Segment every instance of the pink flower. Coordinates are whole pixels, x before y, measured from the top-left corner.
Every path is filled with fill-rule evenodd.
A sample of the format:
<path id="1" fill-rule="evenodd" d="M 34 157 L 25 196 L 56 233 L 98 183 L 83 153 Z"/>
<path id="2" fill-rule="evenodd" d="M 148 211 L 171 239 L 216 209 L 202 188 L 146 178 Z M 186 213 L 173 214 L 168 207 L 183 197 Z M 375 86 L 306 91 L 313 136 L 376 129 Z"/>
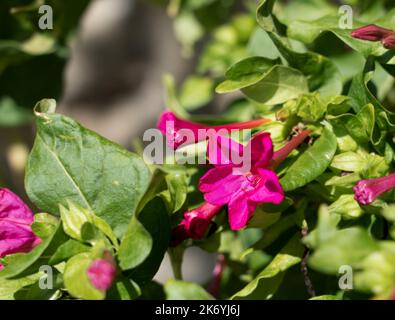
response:
<path id="1" fill-rule="evenodd" d="M 365 26 L 356 29 L 352 31 L 351 35 L 355 38 L 371 41 L 381 41 L 385 39 L 387 37 L 394 34 L 393 30 L 383 28 L 373 24 Z"/>
<path id="2" fill-rule="evenodd" d="M 237 149 L 243 153 L 246 151 L 250 151 L 251 170 L 247 172 L 242 172 L 235 174 L 234 169 L 241 167 L 232 162 L 232 159 L 228 159 L 229 164 L 223 165 L 219 165 L 211 169 L 200 179 L 199 186 L 200 191 L 204 193 L 204 197 L 207 202 L 213 205 L 219 206 L 228 205 L 229 222 L 231 230 L 238 230 L 245 227 L 255 210 L 257 205 L 265 203 L 269 203 L 280 204 L 284 198 L 284 194 L 276 173 L 269 168 L 273 157 L 273 147 L 270 134 L 263 132 L 253 137 L 246 147 L 234 141 L 229 141 L 229 148 L 233 150 Z M 214 155 L 211 151 L 208 157 L 218 164 L 218 159 L 223 156 L 218 152 Z M 224 142 L 224 136 L 220 139 Z"/>
<path id="3" fill-rule="evenodd" d="M 31 231 L 31 224 L 33 223 L 34 217 L 32 212 L 26 204 L 16 195 L 9 190 L 2 188 L 0 191 L 0 258 L 6 257 L 6 255 L 23 252 L 29 252 L 42 241 Z"/>
<path id="4" fill-rule="evenodd" d="M 391 189 L 395 188 L 395 173 L 384 177 L 359 181 L 353 188 L 354 192 L 354 197 L 356 201 L 363 205 L 368 205 L 374 201 L 378 197 L 382 194 L 390 190 Z"/>
<path id="5" fill-rule="evenodd" d="M 184 218 L 180 224 L 173 230 L 172 235 L 171 246 L 177 246 L 183 241 L 189 238 L 196 240 L 202 239 L 206 233 L 209 227 L 214 216 L 221 210 L 222 206 L 218 206 L 212 205 L 208 203 L 204 203 L 204 204 L 197 208 L 191 210 L 184 213 Z"/>
<path id="6" fill-rule="evenodd" d="M 252 138 L 246 147 L 226 137 L 219 136 L 209 144 L 207 152 L 210 162 L 216 166 L 209 170 L 200 180 L 199 188 L 205 195 L 206 202 L 201 206 L 185 213 L 182 221 L 172 232 L 171 246 L 177 246 L 183 241 L 189 238 L 196 240 L 202 239 L 206 233 L 214 216 L 219 212 L 223 205 L 228 204 L 229 222 L 233 230 L 237 230 L 245 226 L 255 210 L 257 205 L 264 202 L 279 203 L 283 200 L 284 194 L 277 177 L 273 170 L 295 149 L 310 135 L 310 130 L 305 130 L 294 137 L 281 149 L 273 154 L 272 142 L 268 133 L 261 133 Z M 251 162 L 251 170 L 247 172 L 240 171 L 235 173 L 233 169 L 241 169 L 243 164 L 236 164 L 233 160 L 239 156 L 245 156 L 245 152 L 249 156 L 243 158 Z M 215 143 L 217 148 L 212 148 Z"/>
<path id="7" fill-rule="evenodd" d="M 385 48 L 390 49 L 394 49 L 395 51 L 395 32 L 394 34 L 387 37 L 382 40 L 382 43 Z"/>
<path id="8" fill-rule="evenodd" d="M 212 129 L 216 131 L 223 129 L 230 130 L 237 129 L 241 130 L 254 128 L 271 121 L 268 119 L 261 119 L 244 122 L 223 125 L 211 126 L 186 120 L 178 118 L 173 112 L 169 111 L 164 111 L 161 115 L 158 121 L 157 126 L 158 128 L 167 139 L 167 143 L 171 148 L 176 149 L 181 145 L 186 142 L 188 134 L 193 134 L 192 138 L 191 136 L 192 141 L 196 142 L 200 141 L 199 130 L 206 129 L 204 130 Z"/>
<path id="9" fill-rule="evenodd" d="M 87 271 L 88 278 L 93 286 L 99 290 L 105 291 L 109 289 L 112 285 L 116 275 L 116 267 L 113 259 L 111 255 L 111 258 L 106 258 L 94 260 L 89 267 Z"/>

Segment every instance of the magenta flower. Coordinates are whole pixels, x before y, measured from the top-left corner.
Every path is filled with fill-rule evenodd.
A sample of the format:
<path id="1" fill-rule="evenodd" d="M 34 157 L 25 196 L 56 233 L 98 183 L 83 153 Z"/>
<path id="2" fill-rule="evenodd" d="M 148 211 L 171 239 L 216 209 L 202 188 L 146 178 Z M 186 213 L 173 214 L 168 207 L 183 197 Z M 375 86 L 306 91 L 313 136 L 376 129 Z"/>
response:
<path id="1" fill-rule="evenodd" d="M 25 252 L 29 252 L 42 241 L 34 234 L 31 229 L 31 225 L 34 220 L 33 212 L 30 209 L 20 198 L 9 190 L 2 188 L 0 191 L 0 259 L 10 254 Z"/>
<path id="2" fill-rule="evenodd" d="M 158 128 L 167 139 L 167 143 L 171 148 L 176 149 L 181 145 L 186 142 L 187 138 L 192 133 L 191 140 L 195 142 L 200 141 L 199 130 L 204 129 L 206 130 L 211 129 L 218 131 L 222 129 L 230 130 L 237 129 L 241 130 L 254 128 L 271 121 L 270 119 L 261 119 L 244 122 L 223 125 L 211 126 L 186 120 L 178 118 L 173 112 L 169 111 L 164 111 L 161 115 L 158 121 L 157 126 Z"/>
<path id="3" fill-rule="evenodd" d="M 182 221 L 172 232 L 171 246 L 177 246 L 183 241 L 189 238 L 196 240 L 202 239 L 206 233 L 214 216 L 219 212 L 223 205 L 228 204 L 229 220 L 232 229 L 236 230 L 245 226 L 258 204 L 266 202 L 279 203 L 283 200 L 284 194 L 277 177 L 273 170 L 295 149 L 310 135 L 311 131 L 305 130 L 294 137 L 281 149 L 273 154 L 272 142 L 268 133 L 261 133 L 255 136 L 246 147 L 228 138 L 218 136 L 214 141 L 218 147 L 210 149 L 214 143 L 209 143 L 208 150 L 208 158 L 215 167 L 209 170 L 200 180 L 199 188 L 205 195 L 206 202 L 201 206 L 185 213 Z M 234 169 L 241 169 L 241 165 L 234 164 L 233 159 L 243 155 L 247 152 L 250 156 L 243 159 L 251 161 L 251 170 L 247 172 L 234 172 Z"/>
<path id="4" fill-rule="evenodd" d="M 105 291 L 109 289 L 112 285 L 114 281 L 116 274 L 116 268 L 114 260 L 113 260 L 112 255 L 110 258 L 106 258 L 94 260 L 90 265 L 87 271 L 88 278 L 92 285 L 99 290 Z"/>
<path id="5" fill-rule="evenodd" d="M 383 46 L 387 49 L 391 49 L 395 50 L 395 33 L 383 39 L 382 42 Z"/>
<path id="6" fill-rule="evenodd" d="M 367 205 L 371 204 L 374 200 L 382 194 L 390 190 L 391 189 L 395 188 L 395 173 L 384 177 L 372 179 L 362 180 L 357 183 L 353 188 L 354 192 L 354 197 L 356 201 L 363 205 Z"/>
<path id="7" fill-rule="evenodd" d="M 247 172 L 242 172 L 235 174 L 235 169 L 240 168 L 240 165 L 233 164 L 232 159 L 228 159 L 229 164 L 219 165 L 209 170 L 199 181 L 199 190 L 204 193 L 204 197 L 207 202 L 213 205 L 219 206 L 228 205 L 229 222 L 231 230 L 238 230 L 245 227 L 255 210 L 257 205 L 265 203 L 269 203 L 280 204 L 284 198 L 284 194 L 276 173 L 269 168 L 273 157 L 273 145 L 269 133 L 263 132 L 253 137 L 247 146 L 239 145 L 234 141 L 229 141 L 229 148 L 233 150 L 237 149 L 242 153 L 250 151 L 251 170 Z M 218 164 L 218 158 L 223 158 L 223 154 L 219 152 L 215 154 L 209 151 L 209 158 Z M 220 139 L 224 142 L 224 136 Z M 219 150 L 224 150 L 220 146 Z"/>
<path id="8" fill-rule="evenodd" d="M 393 30 L 388 29 L 377 26 L 377 25 L 372 24 L 370 25 L 364 26 L 356 29 L 352 31 L 351 35 L 355 38 L 362 39 L 360 40 L 377 41 L 381 41 L 385 39 L 387 37 L 394 34 Z"/>
<path id="9" fill-rule="evenodd" d="M 183 241 L 189 238 L 196 240 L 202 239 L 206 233 L 211 223 L 211 221 L 217 213 L 221 210 L 222 206 L 216 206 L 206 202 L 201 206 L 191 210 L 184 213 L 184 218 L 180 224 L 173 230 L 172 235 L 171 246 L 177 246 Z"/>

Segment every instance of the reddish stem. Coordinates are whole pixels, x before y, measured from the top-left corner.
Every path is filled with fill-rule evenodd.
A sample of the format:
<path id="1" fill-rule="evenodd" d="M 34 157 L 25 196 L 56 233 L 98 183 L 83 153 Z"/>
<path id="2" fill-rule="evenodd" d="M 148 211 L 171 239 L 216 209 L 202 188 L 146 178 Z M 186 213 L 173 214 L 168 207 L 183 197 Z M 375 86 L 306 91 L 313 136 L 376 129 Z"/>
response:
<path id="1" fill-rule="evenodd" d="M 208 283 L 207 291 L 214 297 L 218 299 L 220 295 L 220 290 L 223 273 L 224 270 L 226 265 L 226 261 L 224 255 L 219 255 L 213 273 L 213 277 L 209 284 Z"/>
<path id="2" fill-rule="evenodd" d="M 311 132 L 310 130 L 305 130 L 298 134 L 299 135 L 293 137 L 285 146 L 276 152 L 274 153 L 272 161 L 272 165 L 271 165 L 273 169 L 276 169 L 280 163 L 286 159 L 290 153 L 294 150 L 309 136 L 310 136 Z"/>

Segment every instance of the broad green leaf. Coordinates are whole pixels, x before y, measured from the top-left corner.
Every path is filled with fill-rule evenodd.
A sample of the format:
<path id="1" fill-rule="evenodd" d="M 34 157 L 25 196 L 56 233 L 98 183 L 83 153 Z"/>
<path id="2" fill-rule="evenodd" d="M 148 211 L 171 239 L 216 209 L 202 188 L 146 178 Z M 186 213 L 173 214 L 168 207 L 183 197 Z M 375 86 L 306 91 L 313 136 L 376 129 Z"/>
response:
<path id="1" fill-rule="evenodd" d="M 164 288 L 166 295 L 166 300 L 213 300 L 214 298 L 205 290 L 197 284 L 184 281 L 170 279 L 165 283 Z"/>
<path id="2" fill-rule="evenodd" d="M 354 194 L 350 194 L 348 195 L 344 194 L 339 197 L 336 201 L 331 204 L 328 208 L 330 214 L 337 214 L 342 216 L 343 218 L 348 219 L 355 219 L 360 217 L 364 212 L 357 202 L 354 198 Z"/>
<path id="3" fill-rule="evenodd" d="M 152 239 L 152 249 L 142 264 L 133 269 L 128 271 L 128 277 L 140 284 L 149 282 L 156 274 L 161 264 L 167 249 L 169 245 L 170 239 L 171 228 L 169 216 L 167 213 L 166 207 L 161 199 L 157 197 L 147 204 L 146 206 L 139 215 L 139 220 L 146 230 L 150 235 Z M 140 248 L 136 249 L 140 251 Z"/>
<path id="4" fill-rule="evenodd" d="M 295 69 L 281 65 L 275 65 L 266 72 L 262 74 L 258 81 L 258 77 L 253 76 L 254 82 L 251 78 L 246 81 L 241 81 L 237 84 L 233 82 L 224 82 L 217 87 L 217 92 L 221 93 L 230 92 L 236 90 L 238 85 L 241 87 L 241 91 L 249 98 L 255 101 L 269 105 L 279 104 L 298 97 L 303 94 L 308 92 L 308 87 L 307 80 L 301 72 Z"/>
<path id="5" fill-rule="evenodd" d="M 55 102 L 51 100 L 43 100 L 34 108 L 37 120 L 37 137 L 27 165 L 25 183 L 29 198 L 41 209 L 54 214 L 59 214 L 59 204 L 66 206 L 68 200 L 94 213 L 105 220 L 114 230 L 115 234 L 119 237 L 125 232 L 126 227 L 149 183 L 151 175 L 147 167 L 140 158 L 117 145 L 84 128 L 71 119 L 55 113 Z"/>
<path id="6" fill-rule="evenodd" d="M 281 250 L 274 258 L 267 267 L 263 270 L 249 283 L 241 290 L 232 296 L 231 299 L 248 299 L 252 300 L 261 299 L 270 299 L 277 290 L 282 281 L 285 271 L 301 261 L 304 250 L 299 234 L 295 234 L 292 238 Z"/>
<path id="7" fill-rule="evenodd" d="M 363 169 L 365 165 L 365 159 L 363 155 L 359 153 L 355 152 L 346 152 L 337 155 L 333 157 L 330 167 L 343 171 L 348 172 L 361 172 Z"/>
<path id="8" fill-rule="evenodd" d="M 312 181 L 322 174 L 328 167 L 337 149 L 337 144 L 336 137 L 329 128 L 325 128 L 320 138 L 299 157 L 291 166 L 280 180 L 281 185 L 285 191 L 291 191 L 304 186 Z"/>
<path id="9" fill-rule="evenodd" d="M 365 292 L 372 293 L 376 295 L 391 297 L 393 293 L 393 286 L 395 279 L 395 273 L 393 267 L 395 261 L 393 252 L 375 252 L 364 258 L 362 264 L 362 270 L 354 275 L 354 279 L 355 287 L 359 290 Z"/>
<path id="10" fill-rule="evenodd" d="M 82 299 L 91 300 L 103 300 L 106 294 L 105 291 L 98 290 L 91 284 L 87 274 L 88 269 L 93 260 L 89 253 L 80 253 L 69 260 L 66 264 L 63 277 L 64 279 L 64 285 L 67 290 L 73 297 Z"/>
<path id="11" fill-rule="evenodd" d="M 378 246 L 365 229 L 358 227 L 354 227 L 346 229 L 339 230 L 332 234 L 325 242 L 321 242 L 317 248 L 310 257 L 309 264 L 312 268 L 323 273 L 332 274 L 337 274 L 340 266 L 344 265 L 357 266 L 368 255 L 378 249 Z"/>
<path id="12" fill-rule="evenodd" d="M 0 279 L 0 300 L 14 300 L 14 294 L 19 290 L 24 287 L 32 284 L 35 283 L 40 276 L 39 274 L 35 274 L 30 276 L 13 280 Z"/>
<path id="13" fill-rule="evenodd" d="M 286 215 L 281 216 L 281 218 L 267 229 L 263 234 L 262 238 L 253 245 L 252 249 L 265 249 L 278 239 L 280 235 L 282 235 L 285 231 L 289 230 L 293 227 L 297 226 L 300 227 L 304 218 L 304 213 L 306 209 L 306 204 L 304 201 L 294 213 Z M 248 248 L 243 254 L 243 256 L 247 255 L 252 250 Z"/>
<path id="14" fill-rule="evenodd" d="M 14 295 L 16 300 L 51 300 L 59 294 L 59 290 L 63 288 L 63 280 L 62 276 L 59 272 L 55 271 L 53 274 L 47 275 L 52 277 L 50 280 L 41 275 L 39 281 L 27 286 L 25 286 L 17 291 Z M 49 284 L 49 280 L 53 286 L 46 288 L 40 288 L 40 280 L 45 284 Z"/>
<path id="15" fill-rule="evenodd" d="M 337 226 L 341 219 L 340 215 L 334 214 L 330 214 L 327 205 L 321 205 L 318 212 L 318 223 L 316 228 L 310 232 L 307 236 L 303 238 L 303 242 L 310 248 L 316 248 L 324 244 L 334 237 L 337 231 Z"/>
<path id="16" fill-rule="evenodd" d="M 187 78 L 180 90 L 179 96 L 179 100 L 182 106 L 187 110 L 193 110 L 203 106 L 208 103 L 212 99 L 214 92 L 214 83 L 210 78 L 204 77 L 192 76 Z"/>
<path id="17" fill-rule="evenodd" d="M 217 86 L 216 91 L 219 93 L 225 93 L 230 92 L 244 88 L 255 84 L 262 80 L 270 69 L 272 67 L 276 64 L 276 60 L 273 60 L 261 57 L 249 57 L 237 63 L 228 69 L 225 74 L 226 80 Z"/>
<path id="18" fill-rule="evenodd" d="M 50 256 L 49 263 L 51 265 L 55 265 L 59 263 L 64 261 L 73 256 L 81 253 L 90 251 L 90 247 L 78 241 L 71 239 L 60 245 L 51 257 Z"/>
<path id="19" fill-rule="evenodd" d="M 141 223 L 135 215 L 133 217 L 128 226 L 124 236 L 121 242 L 118 253 L 119 265 L 122 270 L 128 270 L 138 266 L 148 257 L 152 249 L 153 244 L 153 240 L 150 234 Z"/>
<path id="20" fill-rule="evenodd" d="M 281 25 L 273 14 L 272 11 L 275 0 L 262 1 L 257 11 L 257 20 L 260 25 L 268 34 L 280 53 L 290 66 L 301 71 L 308 79 L 308 86 L 311 91 L 317 90 L 322 96 L 327 97 L 340 94 L 342 89 L 342 81 L 340 72 L 332 61 L 323 56 L 313 52 L 298 52 L 294 50 L 279 37 L 278 32 L 281 36 L 285 31 L 285 26 Z"/>
<path id="21" fill-rule="evenodd" d="M 289 37 L 296 39 L 305 43 L 311 43 L 319 36 L 326 32 L 331 32 L 350 47 L 357 51 L 362 53 L 366 57 L 372 55 L 379 56 L 386 52 L 380 42 L 374 42 L 366 41 L 354 38 L 350 35 L 352 30 L 340 28 L 339 23 L 342 16 L 338 14 L 326 16 L 314 21 L 294 21 L 289 25 L 288 32 Z M 375 22 L 373 22 L 383 27 L 392 28 L 391 20 L 395 15 L 395 10 L 391 10 L 386 16 Z M 365 25 L 356 19 L 353 19 L 353 27 L 354 29 Z"/>

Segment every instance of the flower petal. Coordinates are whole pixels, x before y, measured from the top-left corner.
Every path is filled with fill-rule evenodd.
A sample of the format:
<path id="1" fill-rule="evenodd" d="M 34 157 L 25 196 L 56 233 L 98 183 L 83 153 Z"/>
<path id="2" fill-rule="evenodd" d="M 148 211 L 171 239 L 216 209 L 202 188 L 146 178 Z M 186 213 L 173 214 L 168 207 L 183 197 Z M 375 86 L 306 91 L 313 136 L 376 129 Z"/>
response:
<path id="1" fill-rule="evenodd" d="M 261 181 L 257 187 L 253 192 L 249 193 L 249 200 L 254 202 L 258 204 L 270 202 L 270 203 L 279 204 L 283 201 L 284 197 L 284 193 L 278 178 L 276 174 L 272 171 L 267 169 L 258 169 L 258 172 L 261 178 Z"/>
<path id="2" fill-rule="evenodd" d="M 250 152 L 251 158 L 251 164 L 252 168 L 264 168 L 268 166 L 273 156 L 273 145 L 270 133 L 264 132 L 258 134 L 253 137 L 245 148 L 245 152 Z"/>
<path id="3" fill-rule="evenodd" d="M 27 205 L 15 194 L 9 190 L 2 188 L 0 191 L 0 222 L 5 220 L 10 221 L 17 223 L 30 225 L 33 221 L 33 213 Z"/>
<path id="4" fill-rule="evenodd" d="M 19 252 L 28 252 L 34 248 L 41 240 L 31 231 L 30 227 L 22 225 L 18 225 L 7 221 L 0 221 L 0 257 L 11 254 Z"/>
<path id="5" fill-rule="evenodd" d="M 228 137 L 218 134 L 214 134 L 209 137 L 209 141 L 207 149 L 207 155 L 210 163 L 214 165 L 227 165 L 232 164 L 239 161 L 237 160 L 242 158 L 244 146 L 243 145 Z"/>
<path id="6" fill-rule="evenodd" d="M 239 190 L 245 178 L 243 175 L 233 174 L 233 166 L 229 165 L 230 166 L 221 166 L 210 169 L 199 181 L 199 189 L 204 195 L 205 200 L 211 204 L 220 206 L 228 203 L 233 195 Z"/>
<path id="7" fill-rule="evenodd" d="M 233 230 L 239 230 L 245 227 L 253 214 L 256 208 L 256 204 L 248 200 L 248 198 L 244 192 L 240 192 L 238 195 L 232 198 L 228 205 L 228 215 L 230 228 Z"/>

